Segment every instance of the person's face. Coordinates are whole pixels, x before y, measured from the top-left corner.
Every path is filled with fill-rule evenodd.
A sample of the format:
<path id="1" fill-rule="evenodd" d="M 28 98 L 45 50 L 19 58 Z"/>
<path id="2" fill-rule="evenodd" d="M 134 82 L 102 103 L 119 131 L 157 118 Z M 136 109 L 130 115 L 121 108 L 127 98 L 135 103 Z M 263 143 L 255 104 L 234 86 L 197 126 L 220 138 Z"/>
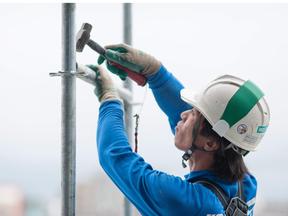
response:
<path id="1" fill-rule="evenodd" d="M 195 109 L 190 109 L 192 110 L 188 110 L 181 113 L 181 119 L 177 124 L 177 125 L 175 129 L 175 146 L 179 149 L 184 151 L 188 150 L 191 146 L 192 144 L 193 136 L 192 131 L 195 125 L 196 121 L 200 118 L 201 114 L 200 112 Z"/>

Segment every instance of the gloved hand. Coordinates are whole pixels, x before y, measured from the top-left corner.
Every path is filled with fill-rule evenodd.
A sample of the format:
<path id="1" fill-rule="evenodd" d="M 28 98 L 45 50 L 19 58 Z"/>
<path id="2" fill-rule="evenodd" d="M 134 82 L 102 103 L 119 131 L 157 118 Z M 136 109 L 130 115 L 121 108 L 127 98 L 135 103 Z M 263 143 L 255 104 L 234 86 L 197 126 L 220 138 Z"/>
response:
<path id="1" fill-rule="evenodd" d="M 118 94 L 114 84 L 107 71 L 105 71 L 105 69 L 99 66 L 93 65 L 86 65 L 90 68 L 96 73 L 96 86 L 94 92 L 96 96 L 97 96 L 100 103 L 101 103 L 107 100 L 117 99 L 120 100 L 120 98 Z"/>
<path id="2" fill-rule="evenodd" d="M 105 46 L 106 50 L 106 56 L 108 60 L 115 62 L 126 68 L 127 68 L 135 72 L 140 73 L 146 77 L 147 77 L 156 73 L 160 70 L 161 62 L 156 59 L 152 56 L 141 51 L 131 47 L 125 44 L 116 44 L 118 45 L 113 45 Z M 107 67 L 111 72 L 117 74 L 124 81 L 127 75 L 124 71 L 116 67 L 111 65 L 108 62 Z M 98 60 L 98 64 L 102 64 L 105 60 L 104 56 L 99 56 Z"/>

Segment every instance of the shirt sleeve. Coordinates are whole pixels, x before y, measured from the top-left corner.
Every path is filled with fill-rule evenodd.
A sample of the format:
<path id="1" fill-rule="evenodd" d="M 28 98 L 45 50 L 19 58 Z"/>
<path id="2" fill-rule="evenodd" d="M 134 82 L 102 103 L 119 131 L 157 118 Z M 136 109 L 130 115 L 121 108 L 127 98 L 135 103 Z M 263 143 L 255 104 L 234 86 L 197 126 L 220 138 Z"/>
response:
<path id="1" fill-rule="evenodd" d="M 136 153 L 133 152 L 128 142 L 127 133 L 126 135 L 123 117 L 124 114 L 121 101 L 111 100 L 101 103 L 99 115 L 97 133 L 97 145 L 100 164 L 104 170 L 116 185 L 137 208 L 141 213 L 143 215 L 171 215 L 171 208 L 176 209 L 183 208 L 182 203 L 186 202 L 179 202 L 187 191 L 187 184 L 180 177 L 176 177 L 153 169 L 151 165 L 145 162 L 143 158 Z M 192 190 L 194 190 L 192 184 L 189 184 Z M 191 190 L 192 194 L 196 192 Z M 167 211 L 167 214 L 166 214 L 162 211 Z"/>
<path id="2" fill-rule="evenodd" d="M 149 87 L 151 88 L 157 103 L 163 112 L 167 115 L 172 132 L 175 133 L 175 127 L 180 119 L 180 115 L 183 111 L 193 108 L 181 99 L 180 95 L 180 91 L 184 88 L 180 81 L 175 78 L 172 73 L 168 72 L 166 68 L 162 65 L 159 70 L 156 74 L 148 78 Z"/>

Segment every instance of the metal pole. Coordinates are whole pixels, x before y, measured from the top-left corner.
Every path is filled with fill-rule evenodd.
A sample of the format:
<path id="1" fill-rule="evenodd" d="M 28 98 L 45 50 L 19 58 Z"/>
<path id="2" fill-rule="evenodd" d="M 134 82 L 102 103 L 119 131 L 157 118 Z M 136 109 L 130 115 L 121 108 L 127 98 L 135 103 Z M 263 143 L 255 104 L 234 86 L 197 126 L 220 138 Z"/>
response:
<path id="1" fill-rule="evenodd" d="M 62 3 L 62 69 L 63 73 L 62 78 L 62 168 L 62 216 L 75 216 L 75 182 L 76 140 L 76 96 L 75 92 L 76 88 L 75 76 L 74 74 L 76 70 L 75 49 L 76 49 L 75 40 L 75 26 L 74 22 L 75 14 L 75 7 L 76 7 L 74 3 Z"/>
<path id="2" fill-rule="evenodd" d="M 123 19 L 124 27 L 123 31 L 123 35 L 124 43 L 131 45 L 132 45 L 132 4 L 130 3 L 124 3 L 123 6 L 123 15 L 124 13 Z M 133 143 L 133 128 L 132 130 L 133 124 L 133 112 L 131 103 L 129 103 L 124 101 L 125 119 L 126 128 L 128 137 L 129 143 Z M 124 197 L 124 210 L 125 216 L 130 216 L 132 215 L 131 208 L 131 204 L 126 197 L 125 199 Z M 132 82 L 130 79 L 126 79 L 124 83 L 124 88 L 125 88 L 130 91 L 133 97 L 133 93 Z"/>

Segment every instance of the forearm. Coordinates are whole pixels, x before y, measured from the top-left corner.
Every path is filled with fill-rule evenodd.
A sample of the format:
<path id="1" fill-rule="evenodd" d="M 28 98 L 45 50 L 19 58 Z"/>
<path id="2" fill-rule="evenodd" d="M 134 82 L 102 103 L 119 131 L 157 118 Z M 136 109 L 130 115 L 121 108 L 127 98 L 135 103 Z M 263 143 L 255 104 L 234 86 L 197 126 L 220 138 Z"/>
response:
<path id="1" fill-rule="evenodd" d="M 151 88 L 154 96 L 159 106 L 164 113 L 168 116 L 170 125 L 174 134 L 175 127 L 177 123 L 180 119 L 180 113 L 186 110 L 191 109 L 191 106 L 186 103 L 181 99 L 180 95 L 180 91 L 184 88 L 182 84 L 174 77 L 172 73 L 168 72 L 166 68 L 162 64 L 159 71 L 154 75 L 148 78 L 149 87 Z"/>
<path id="2" fill-rule="evenodd" d="M 109 100 L 103 102 L 100 107 L 99 111 L 99 115 L 97 133 L 97 147 L 99 156 L 100 164 L 102 161 L 104 166 L 108 166 L 110 161 L 105 155 L 105 154 L 115 147 L 113 146 L 123 147 L 127 148 L 127 151 L 131 151 L 128 141 L 127 136 L 125 132 L 123 118 L 123 107 L 122 103 L 118 100 Z"/>

